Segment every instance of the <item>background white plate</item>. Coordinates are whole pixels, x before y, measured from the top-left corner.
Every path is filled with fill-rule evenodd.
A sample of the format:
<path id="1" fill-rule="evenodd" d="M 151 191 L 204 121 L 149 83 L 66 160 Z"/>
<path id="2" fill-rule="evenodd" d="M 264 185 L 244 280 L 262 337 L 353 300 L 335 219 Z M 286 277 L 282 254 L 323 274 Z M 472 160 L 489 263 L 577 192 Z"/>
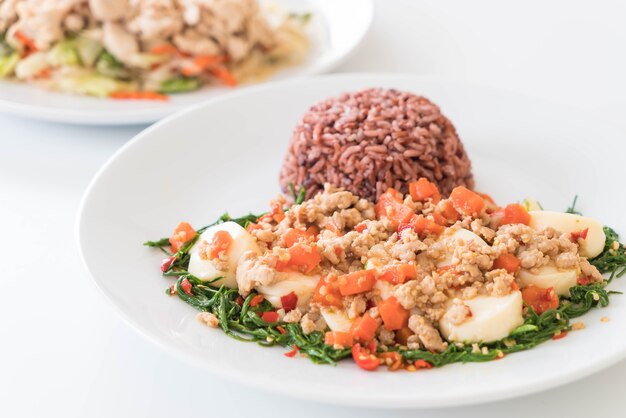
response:
<path id="1" fill-rule="evenodd" d="M 195 92 L 171 95 L 167 102 L 136 101 L 111 100 L 64 94 L 45 90 L 37 87 L 9 81 L 0 81 L 0 111 L 7 112 L 36 119 L 76 124 L 123 125 L 153 122 L 178 110 L 206 99 L 219 96 L 234 91 L 230 88 L 210 86 Z M 299 65 L 281 70 L 265 81 L 280 80 L 321 73 L 332 69 L 342 63 L 357 48 L 369 29 L 373 18 L 373 0 L 272 0 L 271 2 L 282 6 L 287 10 L 295 12 L 305 12 L 312 11 L 313 15 L 309 27 L 312 40 L 312 48 L 306 61 Z M 246 88 L 245 84 L 238 88 Z"/>
<path id="2" fill-rule="evenodd" d="M 558 341 L 551 341 L 532 350 L 507 356 L 502 361 L 455 365 L 420 373 L 364 373 L 349 361 L 336 367 L 317 366 L 302 358 L 287 359 L 280 348 L 267 349 L 236 341 L 195 321 L 196 311 L 177 299 L 164 296 L 164 289 L 172 282 L 159 276 L 160 253 L 140 246 L 143 241 L 166 236 L 177 222 L 184 219 L 197 226 L 206 225 L 227 209 L 233 214 L 263 210 L 278 191 L 278 173 L 290 134 L 297 120 L 314 102 L 345 91 L 374 86 L 394 87 L 425 95 L 435 101 L 454 122 L 472 160 L 478 188 L 492 195 L 501 204 L 531 195 L 539 199 L 546 209 L 564 210 L 578 193 L 580 210 L 623 232 L 625 199 L 610 179 L 621 165 L 620 154 L 608 152 L 620 136 L 605 125 L 597 123 L 568 108 L 488 88 L 400 75 L 340 75 L 261 86 L 196 106 L 152 126 L 128 143 L 102 168 L 87 191 L 78 217 L 77 232 L 82 258 L 98 286 L 132 326 L 155 343 L 186 360 L 213 373 L 266 390 L 317 401 L 366 406 L 405 407 L 433 407 L 475 403 L 518 396 L 559 385 L 606 367 L 626 354 L 626 297 L 615 295 L 609 308 L 595 310 L 584 318 L 587 328 Z M 625 290 L 626 278 L 611 285 L 612 289 Z M 599 322 L 602 316 L 611 317 L 608 323 Z"/>

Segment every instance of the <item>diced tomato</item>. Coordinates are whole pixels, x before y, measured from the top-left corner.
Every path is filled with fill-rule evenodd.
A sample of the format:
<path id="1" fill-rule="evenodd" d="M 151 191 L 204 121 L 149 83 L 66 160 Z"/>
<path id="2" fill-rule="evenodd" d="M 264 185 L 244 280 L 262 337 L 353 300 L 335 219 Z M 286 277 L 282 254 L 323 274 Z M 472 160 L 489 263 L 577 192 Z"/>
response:
<path id="1" fill-rule="evenodd" d="M 586 229 L 579 231 L 575 231 L 571 233 L 571 239 L 574 243 L 578 242 L 579 239 L 581 239 L 585 240 L 587 237 L 589 228 L 586 228 Z"/>
<path id="2" fill-rule="evenodd" d="M 414 214 L 412 209 L 402 203 L 402 195 L 395 190 L 390 188 L 384 193 L 380 197 L 375 206 L 375 212 L 378 219 L 387 218 L 391 223 L 396 230 L 400 224 L 407 223 Z"/>
<path id="3" fill-rule="evenodd" d="M 283 309 L 287 312 L 288 312 L 296 308 L 298 300 L 298 296 L 293 291 L 288 294 L 283 296 L 280 298 Z"/>
<path id="4" fill-rule="evenodd" d="M 233 239 L 231 235 L 226 231 L 221 230 L 216 232 L 213 236 L 211 241 L 209 245 L 209 259 L 211 260 L 219 258 L 220 253 L 226 252 L 233 243 Z"/>
<path id="5" fill-rule="evenodd" d="M 315 288 L 312 299 L 315 302 L 325 306 L 332 306 L 342 308 L 343 306 L 342 297 L 339 289 L 339 285 L 337 276 L 333 274 L 329 274 L 329 275 L 322 277 Z"/>
<path id="6" fill-rule="evenodd" d="M 359 233 L 363 232 L 366 228 L 366 224 L 363 222 L 361 222 L 354 227 L 355 231 L 359 232 Z"/>
<path id="7" fill-rule="evenodd" d="M 167 272 L 175 261 L 177 257 L 175 255 L 164 259 L 163 259 L 160 267 L 162 272 Z"/>
<path id="8" fill-rule="evenodd" d="M 505 269 L 508 273 L 512 274 L 516 273 L 521 264 L 520 260 L 514 255 L 509 253 L 502 253 L 499 257 L 495 259 L 493 265 L 493 269 Z"/>
<path id="9" fill-rule="evenodd" d="M 416 267 L 411 264 L 400 264 L 396 265 L 392 265 L 387 267 L 379 278 L 379 280 L 385 281 L 395 285 L 396 284 L 402 284 L 409 280 L 416 279 L 417 275 Z"/>
<path id="10" fill-rule="evenodd" d="M 402 328 L 396 331 L 395 336 L 395 340 L 398 344 L 406 346 L 408 343 L 408 338 L 413 335 L 414 335 L 414 332 L 409 328 L 405 326 L 405 327 Z"/>
<path id="11" fill-rule="evenodd" d="M 496 204 L 493 198 L 489 195 L 485 193 L 475 192 L 479 195 L 487 202 L 492 205 L 496 205 Z"/>
<path id="12" fill-rule="evenodd" d="M 522 296 L 524 301 L 539 315 L 548 310 L 558 308 L 559 303 L 559 299 L 553 288 L 543 288 L 532 285 L 522 289 Z"/>
<path id="13" fill-rule="evenodd" d="M 583 286 L 585 286 L 591 283 L 591 278 L 590 278 L 586 276 L 582 276 L 577 279 L 577 284 Z"/>
<path id="14" fill-rule="evenodd" d="M 503 210 L 503 214 L 499 224 L 501 225 L 514 224 L 519 224 L 530 225 L 530 216 L 524 207 L 519 204 L 508 204 Z"/>
<path id="15" fill-rule="evenodd" d="M 325 344 L 332 346 L 336 345 L 341 346 L 345 348 L 353 346 L 353 337 L 350 333 L 346 332 L 334 331 L 329 331 L 325 333 Z"/>
<path id="16" fill-rule="evenodd" d="M 272 323 L 277 322 L 279 317 L 278 313 L 274 311 L 268 311 L 262 313 L 261 317 L 265 322 Z"/>
<path id="17" fill-rule="evenodd" d="M 420 237 L 424 237 L 431 234 L 438 235 L 442 233 L 445 229 L 445 227 L 438 224 L 435 221 L 420 215 L 413 214 L 407 223 L 401 223 L 398 227 L 398 232 L 402 232 L 402 230 L 409 228 L 416 232 Z"/>
<path id="18" fill-rule="evenodd" d="M 283 236 L 284 245 L 287 249 L 288 248 L 292 246 L 296 243 L 300 241 L 306 235 L 305 231 L 298 229 L 294 228 L 290 228 Z"/>
<path id="19" fill-rule="evenodd" d="M 196 232 L 190 224 L 186 222 L 181 222 L 175 229 L 169 239 L 170 244 L 173 252 L 177 252 L 184 244 L 190 241 L 195 238 Z"/>
<path id="20" fill-rule="evenodd" d="M 551 338 L 554 340 L 558 340 L 564 338 L 568 335 L 568 332 L 566 331 L 561 331 L 560 333 L 556 334 Z"/>
<path id="21" fill-rule="evenodd" d="M 398 330 L 408 325 L 409 311 L 402 306 L 394 296 L 392 296 L 378 303 L 379 313 L 383 321 L 385 329 L 390 330 Z"/>
<path id="22" fill-rule="evenodd" d="M 250 233 L 255 230 L 260 229 L 261 229 L 261 226 L 259 224 L 252 222 L 251 222 L 246 226 L 246 230 Z"/>
<path id="23" fill-rule="evenodd" d="M 192 286 L 188 279 L 186 278 L 184 278 L 181 282 L 180 284 L 182 291 L 190 296 L 193 296 L 192 291 Z"/>
<path id="24" fill-rule="evenodd" d="M 449 198 L 455 210 L 461 214 L 467 216 L 478 216 L 482 210 L 485 204 L 484 199 L 478 194 L 470 190 L 463 186 L 458 186 L 452 190 Z"/>
<path id="25" fill-rule="evenodd" d="M 245 301 L 243 298 L 244 297 L 239 296 L 235 299 L 235 303 L 239 305 L 239 306 L 243 306 L 243 305 Z"/>
<path id="26" fill-rule="evenodd" d="M 169 290 L 169 294 L 172 295 L 176 294 L 175 286 L 173 283 L 171 286 L 170 284 Z"/>
<path id="27" fill-rule="evenodd" d="M 299 349 L 300 348 L 296 345 L 294 345 L 293 349 L 290 351 L 283 354 L 287 357 L 293 358 L 291 357 L 293 357 L 298 353 Z"/>
<path id="28" fill-rule="evenodd" d="M 276 203 L 271 206 L 271 211 L 257 219 L 258 222 L 265 221 L 267 222 L 274 221 L 277 223 L 281 222 L 285 217 L 284 211 L 282 207 L 277 203 Z"/>
<path id="29" fill-rule="evenodd" d="M 346 296 L 366 292 L 374 288 L 376 281 L 376 274 L 374 268 L 369 270 L 363 270 L 350 273 L 338 277 L 339 289 L 341 295 Z"/>
<path id="30" fill-rule="evenodd" d="M 317 267 L 321 261 L 321 255 L 317 247 L 314 245 L 299 243 L 288 249 L 290 258 L 286 265 L 293 268 L 305 274 L 309 273 Z"/>
<path id="31" fill-rule="evenodd" d="M 409 192 L 411 196 L 413 201 L 425 201 L 430 198 L 434 204 L 438 203 L 441 199 L 441 195 L 437 186 L 424 177 L 423 177 L 417 180 L 419 181 L 409 183 Z"/>
<path id="32" fill-rule="evenodd" d="M 359 367 L 365 370 L 370 371 L 376 370 L 380 365 L 380 359 L 373 353 L 367 348 L 362 347 L 358 342 L 352 348 L 352 355 L 355 362 Z"/>
<path id="33" fill-rule="evenodd" d="M 460 219 L 460 215 L 453 206 L 451 201 L 449 200 L 444 200 L 437 205 L 436 209 L 433 214 L 433 217 L 436 224 L 443 226 L 447 226 L 453 224 Z"/>
<path id="34" fill-rule="evenodd" d="M 512 291 L 516 291 L 520 289 L 520 288 L 516 281 L 512 281 L 511 284 L 511 289 Z"/>
<path id="35" fill-rule="evenodd" d="M 264 296 L 260 294 L 256 295 L 251 299 L 251 300 L 249 304 L 250 307 L 255 307 L 257 306 L 265 300 Z"/>
<path id="36" fill-rule="evenodd" d="M 276 329 L 283 335 L 287 334 L 287 332 L 284 327 L 280 326 L 276 326 Z"/>
<path id="37" fill-rule="evenodd" d="M 372 341 L 375 335 L 376 330 L 378 327 L 378 322 L 370 315 L 367 313 L 361 317 L 357 318 L 354 322 L 351 327 L 350 332 L 355 340 L 366 343 Z"/>
<path id="38" fill-rule="evenodd" d="M 425 360 L 421 359 L 419 359 L 414 362 L 414 367 L 419 370 L 420 369 L 432 369 L 433 367 L 433 365 L 429 362 Z"/>

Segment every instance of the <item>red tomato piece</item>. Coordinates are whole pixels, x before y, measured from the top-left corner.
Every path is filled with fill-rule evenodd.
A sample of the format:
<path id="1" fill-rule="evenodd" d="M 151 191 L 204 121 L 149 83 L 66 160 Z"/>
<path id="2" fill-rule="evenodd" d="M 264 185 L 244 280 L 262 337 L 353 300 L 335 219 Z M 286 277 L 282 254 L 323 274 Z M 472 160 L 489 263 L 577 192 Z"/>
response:
<path id="1" fill-rule="evenodd" d="M 359 367 L 365 370 L 370 371 L 376 370 L 380 365 L 380 359 L 368 349 L 363 347 L 357 342 L 352 348 L 352 355 L 355 362 Z"/>
<path id="2" fill-rule="evenodd" d="M 522 289 L 522 296 L 524 301 L 539 315 L 548 310 L 558 308 L 559 302 L 558 295 L 554 292 L 553 288 L 543 288 L 532 285 Z"/>
<path id="3" fill-rule="evenodd" d="M 298 296 L 293 291 L 288 294 L 283 296 L 280 298 L 282 307 L 283 307 L 287 313 L 288 312 L 296 308 L 298 300 Z"/>

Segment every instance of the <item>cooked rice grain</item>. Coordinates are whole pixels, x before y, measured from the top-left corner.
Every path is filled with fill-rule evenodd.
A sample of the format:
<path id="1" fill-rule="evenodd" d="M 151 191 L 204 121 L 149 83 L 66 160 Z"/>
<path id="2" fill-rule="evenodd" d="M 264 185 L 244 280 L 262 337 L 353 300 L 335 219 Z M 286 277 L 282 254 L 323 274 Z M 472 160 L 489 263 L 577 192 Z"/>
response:
<path id="1" fill-rule="evenodd" d="M 388 188 L 393 187 L 406 194 L 408 182 L 424 177 L 436 183 L 444 195 L 448 195 L 453 188 L 459 185 L 474 187 L 470 161 L 452 123 L 440 113 L 440 108 L 424 97 L 391 89 L 372 88 L 328 99 L 313 106 L 303 117 L 294 130 L 280 175 L 280 183 L 283 190 L 287 194 L 289 182 L 306 187 L 308 199 L 323 189 L 324 182 L 344 188 L 364 198 L 375 200 Z"/>

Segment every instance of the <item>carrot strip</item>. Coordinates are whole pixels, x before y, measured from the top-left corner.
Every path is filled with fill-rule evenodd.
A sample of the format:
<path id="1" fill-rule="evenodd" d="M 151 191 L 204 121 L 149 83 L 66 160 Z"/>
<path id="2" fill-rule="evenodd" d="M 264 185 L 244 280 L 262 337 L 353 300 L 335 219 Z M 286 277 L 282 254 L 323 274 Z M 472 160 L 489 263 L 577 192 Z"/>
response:
<path id="1" fill-rule="evenodd" d="M 149 91 L 118 91 L 110 94 L 109 97 L 114 99 L 127 100 L 144 100 L 167 101 L 169 96 L 160 93 Z"/>

